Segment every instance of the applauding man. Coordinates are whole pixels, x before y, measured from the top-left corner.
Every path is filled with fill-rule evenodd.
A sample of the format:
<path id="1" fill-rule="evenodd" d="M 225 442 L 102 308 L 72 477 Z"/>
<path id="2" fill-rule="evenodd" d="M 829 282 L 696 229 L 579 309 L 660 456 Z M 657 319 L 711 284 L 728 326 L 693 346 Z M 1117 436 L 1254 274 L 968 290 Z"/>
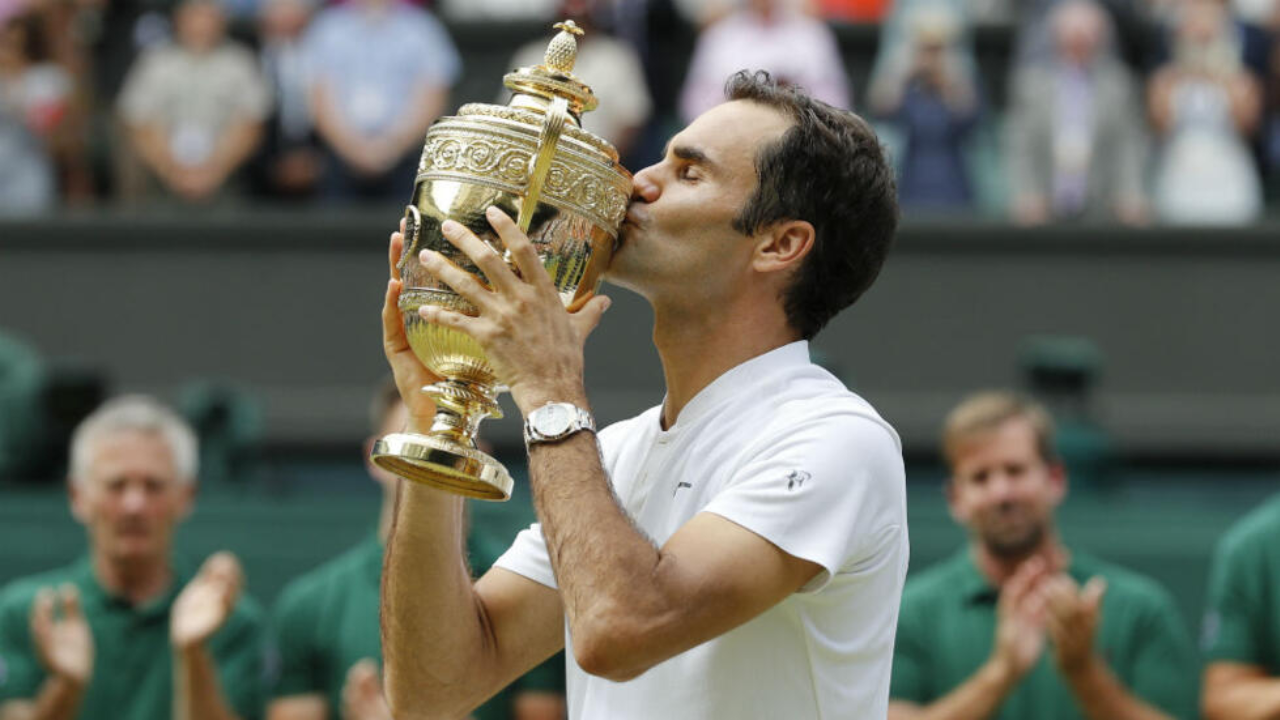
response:
<path id="1" fill-rule="evenodd" d="M 194 434 L 174 413 L 150 399 L 131 397 L 110 402 L 83 422 L 73 438 L 70 489 L 72 514 L 87 528 L 89 555 L 67 567 L 13 582 L 0 593 L 0 717 L 4 720 L 57 720 L 110 718 L 114 720 L 248 720 L 259 716 L 263 695 L 263 629 L 260 610 L 240 592 L 244 581 L 238 561 L 229 553 L 215 553 L 193 576 L 171 558 L 173 533 L 178 523 L 189 514 L 194 500 L 197 450 Z"/>
<path id="2" fill-rule="evenodd" d="M 1168 594 L 1153 581 L 1064 546 L 1055 530 L 1054 513 L 1066 494 L 1067 477 L 1055 451 L 1052 423 L 1043 408 L 1014 394 L 995 392 L 970 397 L 950 414 L 944 432 L 944 451 L 952 472 L 946 490 L 952 514 L 970 532 L 970 545 L 950 560 L 913 578 L 904 592 L 893 671 L 889 720 L 1026 720 L 1154 720 L 1191 717 L 1194 712 L 1194 653 Z"/>

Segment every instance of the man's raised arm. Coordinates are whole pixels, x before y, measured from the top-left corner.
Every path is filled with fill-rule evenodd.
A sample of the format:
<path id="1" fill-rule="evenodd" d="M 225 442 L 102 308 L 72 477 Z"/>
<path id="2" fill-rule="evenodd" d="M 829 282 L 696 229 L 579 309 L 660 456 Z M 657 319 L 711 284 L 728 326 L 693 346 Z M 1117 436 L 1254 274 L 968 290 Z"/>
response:
<path id="1" fill-rule="evenodd" d="M 385 687 L 388 702 L 396 718 L 458 718 L 528 670 L 553 654 L 563 646 L 563 612 L 557 591 L 503 570 L 492 571 L 474 585 L 463 555 L 465 531 L 463 498 L 402 480 L 384 563 L 382 595 L 382 641 L 385 663 Z M 405 337 L 397 303 L 401 287 L 397 264 L 403 244 L 402 233 L 395 233 L 390 246 L 391 275 L 383 309 L 384 350 L 409 413 L 408 432 L 425 432 L 430 426 L 435 406 L 419 389 L 436 381 L 412 352 Z"/>

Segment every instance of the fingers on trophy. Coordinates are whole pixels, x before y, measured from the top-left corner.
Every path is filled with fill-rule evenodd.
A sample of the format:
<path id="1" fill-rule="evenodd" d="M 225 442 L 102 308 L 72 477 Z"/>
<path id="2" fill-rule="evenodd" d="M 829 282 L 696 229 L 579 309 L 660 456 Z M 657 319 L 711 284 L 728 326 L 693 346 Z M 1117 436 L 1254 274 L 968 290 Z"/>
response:
<path id="1" fill-rule="evenodd" d="M 477 309 L 421 266 L 417 258 L 423 249 L 435 250 L 484 281 L 484 272 L 442 236 L 441 226 L 447 219 L 461 223 L 500 253 L 504 251 L 484 212 L 494 205 L 513 217 L 528 236 L 567 307 L 596 291 L 611 259 L 631 193 L 631 174 L 620 165 L 616 148 L 581 127 L 582 114 L 598 106 L 592 90 L 572 73 L 581 29 L 570 20 L 554 26 L 560 31 L 550 43 L 541 65 L 517 69 L 504 77 L 504 85 L 514 93 L 508 105 L 470 104 L 435 123 L 427 133 L 410 204 L 406 208 L 404 244 L 398 267 L 404 284 L 398 301 L 406 336 L 415 355 L 441 380 L 420 390 L 431 396 L 438 410 L 427 434 L 395 433 L 377 440 L 371 454 L 374 463 L 401 477 L 464 496 L 489 500 L 508 500 L 514 483 L 502 464 L 476 448 L 478 424 L 487 417 L 503 417 L 497 398 L 505 389 L 481 347 L 465 333 L 422 319 L 418 308 L 431 306 L 475 316 Z"/>

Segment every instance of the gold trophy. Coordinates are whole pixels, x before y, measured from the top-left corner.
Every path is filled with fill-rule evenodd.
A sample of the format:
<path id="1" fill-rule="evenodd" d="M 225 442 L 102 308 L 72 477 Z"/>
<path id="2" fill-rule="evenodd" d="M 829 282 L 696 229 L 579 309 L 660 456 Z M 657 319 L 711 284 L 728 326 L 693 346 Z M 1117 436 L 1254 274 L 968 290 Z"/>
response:
<path id="1" fill-rule="evenodd" d="M 499 251 L 502 247 L 484 214 L 494 204 L 512 216 L 531 239 L 566 306 L 595 291 L 612 256 L 631 193 L 631 174 L 619 164 L 617 151 L 610 143 L 580 128 L 581 114 L 598 106 L 591 89 L 572 74 L 581 29 L 570 20 L 554 26 L 560 31 L 547 47 L 543 64 L 507 73 L 503 84 L 514 93 L 508 105 L 467 104 L 455 115 L 438 120 L 427 133 L 411 203 L 407 207 L 404 251 L 399 263 L 404 285 L 399 302 L 407 339 L 418 358 L 443 381 L 421 389 L 434 399 L 438 411 L 427 435 L 398 433 L 379 438 L 372 451 L 373 462 L 399 476 L 457 494 L 488 500 L 507 500 L 514 482 L 504 466 L 474 446 L 478 425 L 485 417 L 502 417 L 496 395 L 505 390 L 480 346 L 464 333 L 422 320 L 417 309 L 428 304 L 476 316 L 476 308 L 421 268 L 417 257 L 424 247 L 440 252 L 462 268 L 483 277 L 479 268 L 441 236 L 441 224 L 448 219 L 458 221 Z"/>

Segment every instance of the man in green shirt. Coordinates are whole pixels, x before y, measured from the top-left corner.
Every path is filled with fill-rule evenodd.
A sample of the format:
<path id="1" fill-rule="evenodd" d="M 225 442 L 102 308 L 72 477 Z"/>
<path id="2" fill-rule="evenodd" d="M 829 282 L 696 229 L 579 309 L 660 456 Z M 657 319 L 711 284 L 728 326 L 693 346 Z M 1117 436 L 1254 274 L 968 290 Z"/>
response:
<path id="1" fill-rule="evenodd" d="M 1210 579 L 1208 606 L 1203 635 L 1207 659 L 1203 688 L 1203 709 L 1206 720 L 1280 720 L 1280 494 L 1252 512 L 1231 529 L 1218 544 Z"/>
<path id="2" fill-rule="evenodd" d="M 391 720 L 381 691 L 379 613 L 380 583 L 384 546 L 393 515 L 398 478 L 369 464 L 369 473 L 384 489 L 378 531 L 349 551 L 288 584 L 272 612 L 280 653 L 280 671 L 268 709 L 268 720 Z M 473 713 L 476 720 L 558 720 L 564 716 L 563 682 L 554 659 L 524 678 L 514 693 L 503 693 Z M 515 511 L 517 501 L 474 508 L 478 517 L 469 538 L 473 563 L 488 566 L 510 542 L 510 536 L 488 544 L 476 528 L 495 524 L 515 528 L 527 526 L 529 519 L 523 515 L 508 523 L 492 516 Z M 395 384 L 389 381 L 375 396 L 370 413 L 374 437 L 369 438 L 365 453 L 377 437 L 404 429 L 408 418 Z"/>
<path id="3" fill-rule="evenodd" d="M 952 516 L 970 532 L 968 547 L 954 557 L 908 581 L 901 606 L 890 695 L 889 720 L 924 718 L 932 720 L 1121 720 L 1191 718 L 1194 714 L 1194 651 L 1168 594 L 1151 580 L 1065 547 L 1056 532 L 1053 512 L 1066 496 L 1067 477 L 1054 448 L 1052 423 L 1042 407 L 1011 393 L 991 392 L 972 397 L 953 410 L 945 425 L 943 447 L 951 472 L 946 491 Z"/>
<path id="4" fill-rule="evenodd" d="M 228 553 L 215 553 L 194 575 L 182 564 L 171 561 L 173 532 L 194 503 L 197 449 L 195 435 L 171 410 L 147 398 L 125 397 L 108 403 L 84 421 L 73 437 L 69 486 L 72 515 L 87 528 L 89 555 L 67 567 L 13 582 L 0 593 L 0 717 L 4 720 L 98 720 L 250 720 L 261 716 L 264 626 L 261 610 L 241 593 L 242 577 L 238 561 Z"/>

